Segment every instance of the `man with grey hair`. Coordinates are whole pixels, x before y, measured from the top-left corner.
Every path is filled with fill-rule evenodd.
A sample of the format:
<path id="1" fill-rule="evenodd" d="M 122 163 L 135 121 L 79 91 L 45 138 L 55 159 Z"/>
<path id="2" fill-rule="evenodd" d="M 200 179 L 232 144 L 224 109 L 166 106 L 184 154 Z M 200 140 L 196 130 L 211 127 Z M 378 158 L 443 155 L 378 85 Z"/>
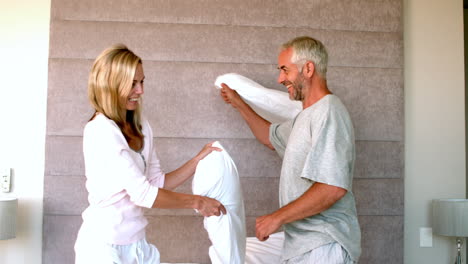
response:
<path id="1" fill-rule="evenodd" d="M 238 110 L 258 140 L 270 148 L 276 150 L 283 159 L 279 189 L 280 207 L 276 212 L 256 218 L 256 236 L 261 242 L 266 240 L 283 225 L 285 236 L 282 255 L 282 263 L 357 263 L 361 252 L 361 235 L 352 188 L 355 154 L 354 129 L 348 112 L 338 97 L 328 89 L 326 77 L 328 58 L 326 49 L 320 41 L 305 36 L 296 38 L 284 44 L 278 58 L 279 82 L 287 87 L 290 99 L 302 101 L 303 109 L 294 119 L 281 124 L 272 124 L 258 115 L 237 93 L 226 85 L 222 84 L 221 95 L 224 101 Z"/>

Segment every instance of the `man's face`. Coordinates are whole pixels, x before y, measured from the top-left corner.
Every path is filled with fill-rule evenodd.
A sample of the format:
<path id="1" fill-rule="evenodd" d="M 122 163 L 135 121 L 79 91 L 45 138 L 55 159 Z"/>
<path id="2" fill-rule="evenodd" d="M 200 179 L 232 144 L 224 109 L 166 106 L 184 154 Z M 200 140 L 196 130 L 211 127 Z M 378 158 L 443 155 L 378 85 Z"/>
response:
<path id="1" fill-rule="evenodd" d="M 282 84 L 287 87 L 289 96 L 291 100 L 295 100 L 302 101 L 304 98 L 303 90 L 304 84 L 304 78 L 302 75 L 302 71 L 303 70 L 299 71 L 298 66 L 291 62 L 291 59 L 293 52 L 292 48 L 288 48 L 280 53 L 278 57 L 278 70 L 280 71 L 278 79 L 278 83 Z"/>

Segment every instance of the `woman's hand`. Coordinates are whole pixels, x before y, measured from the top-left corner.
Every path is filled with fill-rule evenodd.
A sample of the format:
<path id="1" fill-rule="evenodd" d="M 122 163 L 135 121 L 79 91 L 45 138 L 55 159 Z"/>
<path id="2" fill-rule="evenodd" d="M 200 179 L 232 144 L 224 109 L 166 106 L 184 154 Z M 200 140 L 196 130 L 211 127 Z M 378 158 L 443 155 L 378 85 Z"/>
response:
<path id="1" fill-rule="evenodd" d="M 211 143 L 206 144 L 202 149 L 195 157 L 196 160 L 199 161 L 206 157 L 209 154 L 213 151 L 221 151 L 223 150 L 217 147 L 213 147 L 212 144 L 215 142 L 211 142 Z"/>
<path id="2" fill-rule="evenodd" d="M 183 165 L 177 169 L 173 171 L 166 174 L 165 177 L 164 188 L 172 190 L 179 186 L 184 182 L 194 175 L 198 163 L 209 154 L 213 151 L 222 151 L 222 149 L 212 146 L 213 142 L 206 144 L 198 154 Z"/>
<path id="3" fill-rule="evenodd" d="M 195 210 L 196 208 L 198 212 L 205 217 L 214 216 L 212 215 L 219 216 L 222 214 L 226 214 L 226 210 L 224 206 L 218 201 L 214 199 L 208 197 L 202 196 L 197 196 L 199 200 L 198 201 Z"/>

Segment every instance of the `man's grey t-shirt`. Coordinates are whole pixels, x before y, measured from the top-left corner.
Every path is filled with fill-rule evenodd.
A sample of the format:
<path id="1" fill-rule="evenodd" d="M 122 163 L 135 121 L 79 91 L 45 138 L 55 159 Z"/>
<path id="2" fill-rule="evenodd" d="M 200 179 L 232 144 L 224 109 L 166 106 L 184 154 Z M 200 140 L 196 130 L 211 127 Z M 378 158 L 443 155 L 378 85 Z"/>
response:
<path id="1" fill-rule="evenodd" d="M 334 95 L 327 95 L 311 106 L 305 109 L 294 119 L 281 124 L 272 124 L 270 128 L 270 141 L 278 153 L 283 159 L 280 182 L 280 207 L 284 206 L 297 199 L 316 182 L 340 187 L 347 190 L 347 194 L 328 209 L 318 214 L 284 225 L 285 237 L 283 256 L 284 260 L 300 255 L 320 246 L 336 241 L 345 249 L 354 261 L 358 261 L 361 251 L 360 242 L 361 238 L 360 229 L 358 222 L 354 197 L 352 193 L 352 184 L 355 156 L 354 129 L 347 110 L 338 97 Z"/>

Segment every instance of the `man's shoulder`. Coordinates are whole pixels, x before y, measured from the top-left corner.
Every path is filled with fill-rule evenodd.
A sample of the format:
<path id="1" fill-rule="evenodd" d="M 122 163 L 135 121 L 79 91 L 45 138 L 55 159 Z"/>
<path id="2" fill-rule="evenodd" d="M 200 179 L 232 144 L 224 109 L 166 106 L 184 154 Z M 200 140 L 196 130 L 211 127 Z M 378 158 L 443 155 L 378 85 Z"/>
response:
<path id="1" fill-rule="evenodd" d="M 329 94 L 320 100 L 315 106 L 315 108 L 311 109 L 311 112 L 314 112 L 318 114 L 322 113 L 323 114 L 327 113 L 330 114 L 338 114 L 340 115 L 344 113 L 348 114 L 348 111 L 346 107 L 342 101 L 339 97 L 333 94 Z"/>

